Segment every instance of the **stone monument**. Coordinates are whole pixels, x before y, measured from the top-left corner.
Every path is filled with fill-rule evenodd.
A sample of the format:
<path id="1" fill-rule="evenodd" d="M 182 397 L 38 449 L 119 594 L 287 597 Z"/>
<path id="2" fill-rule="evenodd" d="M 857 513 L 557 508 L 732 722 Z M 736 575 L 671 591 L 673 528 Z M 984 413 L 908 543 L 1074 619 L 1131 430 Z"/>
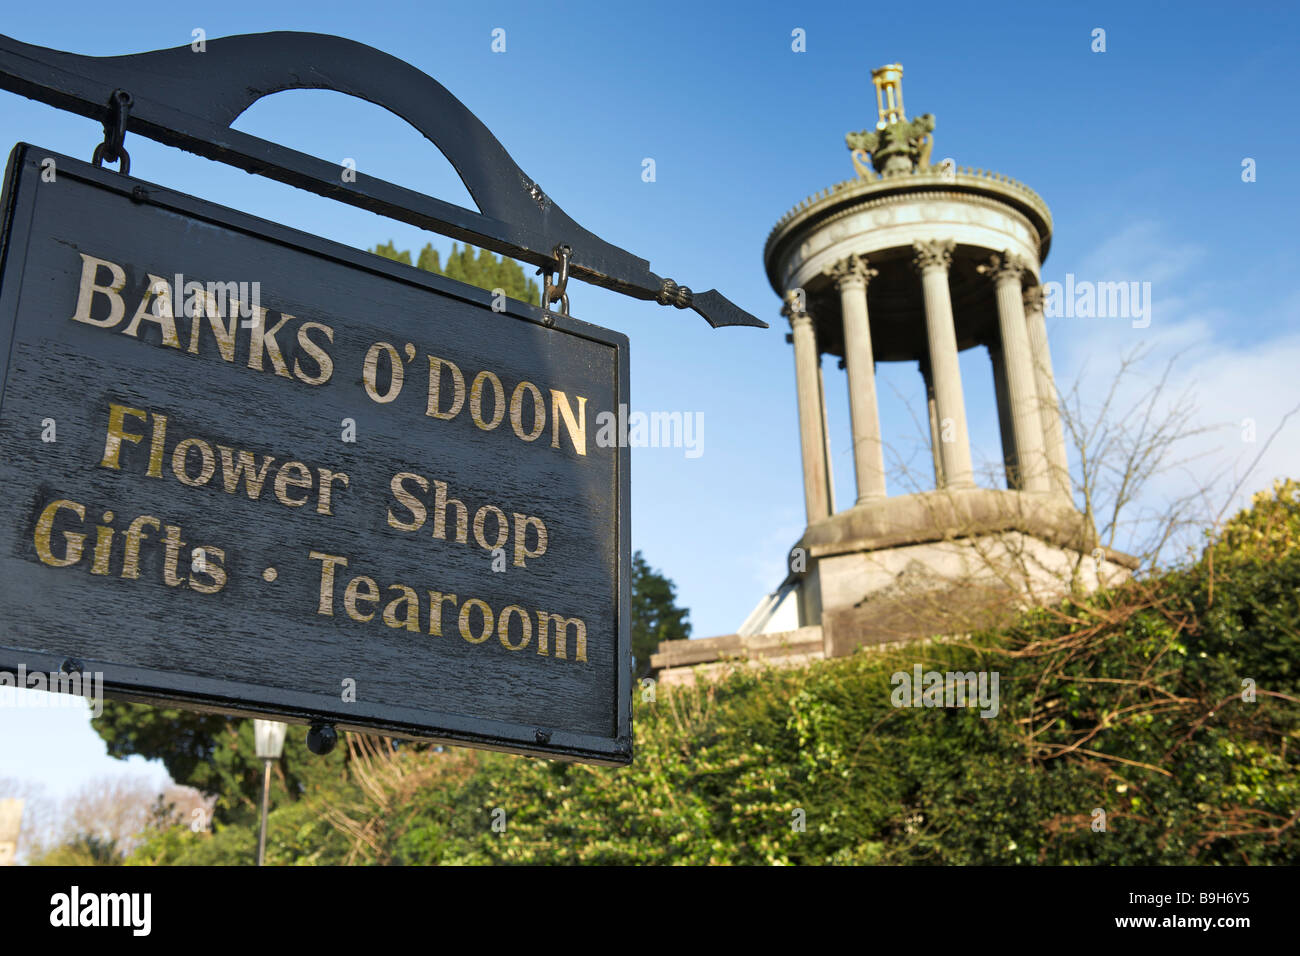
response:
<path id="1" fill-rule="evenodd" d="M 845 136 L 857 176 L 807 198 L 779 220 L 763 249 L 766 272 L 791 328 L 807 528 L 790 553 L 788 578 L 763 600 L 734 636 L 664 643 L 653 661 L 666 681 L 686 679 L 689 668 L 735 660 L 792 662 L 847 654 L 858 646 L 964 633 L 996 623 L 1019 608 L 1122 579 L 1136 566 L 1132 557 L 1100 547 L 1091 524 L 1073 503 L 1066 445 L 1044 317 L 1040 269 L 1051 243 L 1052 219 L 1046 203 L 1031 189 L 1003 174 L 932 161 L 934 116 L 905 117 L 900 63 L 873 70 L 879 120 L 874 129 Z M 890 495 L 877 399 L 876 368 L 880 362 L 914 363 L 922 378 L 934 472 L 933 490 Z M 986 349 L 997 403 L 1005 488 L 979 487 L 972 465 L 959 351 Z M 835 508 L 821 356 L 838 357 L 846 371 L 856 485 L 849 508 Z"/>

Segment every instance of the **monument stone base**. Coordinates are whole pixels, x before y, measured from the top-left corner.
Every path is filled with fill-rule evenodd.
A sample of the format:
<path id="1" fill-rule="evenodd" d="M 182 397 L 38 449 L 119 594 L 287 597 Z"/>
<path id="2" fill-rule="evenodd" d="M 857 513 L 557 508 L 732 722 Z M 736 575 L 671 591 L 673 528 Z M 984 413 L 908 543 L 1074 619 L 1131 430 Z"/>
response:
<path id="1" fill-rule="evenodd" d="M 810 525 L 790 554 L 791 575 L 783 586 L 797 609 L 797 628 L 790 628 L 790 614 L 753 618 L 736 634 L 698 640 L 665 642 L 651 660 L 664 683 L 678 683 L 724 669 L 737 663 L 785 665 L 850 654 L 859 647 L 964 635 L 1007 623 L 1028 607 L 1053 604 L 1067 595 L 1122 583 L 1138 565 L 1133 557 L 1101 546 L 1082 514 L 1063 496 L 971 487 L 912 494 L 863 503 Z"/>

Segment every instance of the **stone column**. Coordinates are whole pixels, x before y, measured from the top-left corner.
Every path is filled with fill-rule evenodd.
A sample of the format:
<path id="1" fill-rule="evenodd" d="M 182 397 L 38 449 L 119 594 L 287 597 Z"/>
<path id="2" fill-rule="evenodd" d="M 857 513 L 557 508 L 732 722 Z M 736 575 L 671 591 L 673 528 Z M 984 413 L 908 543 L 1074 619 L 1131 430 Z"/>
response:
<path id="1" fill-rule="evenodd" d="M 791 338 L 794 348 L 798 409 L 807 519 L 810 525 L 830 515 L 828 465 L 821 407 L 821 390 L 819 384 L 819 360 L 812 320 L 803 307 L 803 290 L 792 290 L 786 294 L 786 303 L 782 311 L 789 319 L 792 331 Z"/>
<path id="2" fill-rule="evenodd" d="M 878 271 L 870 268 L 866 258 L 859 255 L 852 255 L 824 270 L 833 281 L 840 295 L 848 385 L 858 505 L 886 497 L 886 484 L 875 380 L 874 360 L 870 335 L 867 298 L 868 284 Z"/>
<path id="3" fill-rule="evenodd" d="M 1011 412 L 1009 405 L 1005 368 L 1000 345 L 988 346 L 989 355 L 993 374 L 1001 443 L 1003 454 L 1005 475 L 1008 489 L 1017 489 L 1019 485 L 1017 458 Z"/>
<path id="4" fill-rule="evenodd" d="M 1019 488 L 1031 492 L 1045 492 L 1050 490 L 1049 477 L 1033 360 L 1023 306 L 1021 277 L 1028 269 L 1024 261 L 1008 252 L 991 255 L 988 262 L 978 267 L 980 273 L 990 276 L 995 284 L 1003 358 L 1019 473 Z"/>
<path id="5" fill-rule="evenodd" d="M 1044 293 L 1041 285 L 1036 285 L 1024 290 L 1024 303 L 1031 353 L 1033 361 L 1044 441 L 1052 488 L 1068 497 L 1071 493 L 1066 445 L 1060 413 L 1044 317 Z"/>
<path id="6" fill-rule="evenodd" d="M 836 512 L 835 486 L 833 468 L 833 459 L 831 449 L 831 442 L 825 396 L 824 373 L 819 352 L 817 360 L 819 403 L 822 435 L 824 436 L 827 485 L 828 511 L 831 515 Z"/>
<path id="7" fill-rule="evenodd" d="M 944 488 L 945 482 L 940 445 L 940 437 L 932 377 L 930 371 L 927 358 L 923 357 L 918 362 L 919 370 L 923 379 L 931 441 L 935 487 L 937 489 Z"/>
<path id="8" fill-rule="evenodd" d="M 948 279 L 948 273 L 955 244 L 953 240 L 914 241 L 914 265 L 921 274 L 930 365 L 940 436 L 940 450 L 946 487 L 974 487 L 973 474 Z"/>

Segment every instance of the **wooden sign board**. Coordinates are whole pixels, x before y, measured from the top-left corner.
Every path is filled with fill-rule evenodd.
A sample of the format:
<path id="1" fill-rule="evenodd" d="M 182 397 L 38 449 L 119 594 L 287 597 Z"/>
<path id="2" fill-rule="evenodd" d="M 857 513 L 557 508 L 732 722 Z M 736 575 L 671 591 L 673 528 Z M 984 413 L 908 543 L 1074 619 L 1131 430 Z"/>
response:
<path id="1" fill-rule="evenodd" d="M 102 677 L 109 696 L 476 746 L 606 764 L 630 763 L 629 453 L 598 426 L 629 401 L 627 337 L 30 146 L 18 146 L 7 168 L 0 291 L 0 393 L 0 667 L 52 672 L 71 660 Z"/>

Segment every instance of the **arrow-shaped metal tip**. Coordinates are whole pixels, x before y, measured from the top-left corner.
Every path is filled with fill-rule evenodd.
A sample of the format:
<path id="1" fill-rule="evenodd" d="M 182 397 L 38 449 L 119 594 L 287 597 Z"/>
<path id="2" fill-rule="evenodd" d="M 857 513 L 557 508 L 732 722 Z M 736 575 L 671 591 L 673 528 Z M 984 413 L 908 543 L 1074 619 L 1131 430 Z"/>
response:
<path id="1" fill-rule="evenodd" d="M 714 289 L 692 295 L 691 308 L 705 318 L 712 328 L 728 326 L 746 326 L 760 328 L 769 328 L 768 324 L 738 307 Z"/>

